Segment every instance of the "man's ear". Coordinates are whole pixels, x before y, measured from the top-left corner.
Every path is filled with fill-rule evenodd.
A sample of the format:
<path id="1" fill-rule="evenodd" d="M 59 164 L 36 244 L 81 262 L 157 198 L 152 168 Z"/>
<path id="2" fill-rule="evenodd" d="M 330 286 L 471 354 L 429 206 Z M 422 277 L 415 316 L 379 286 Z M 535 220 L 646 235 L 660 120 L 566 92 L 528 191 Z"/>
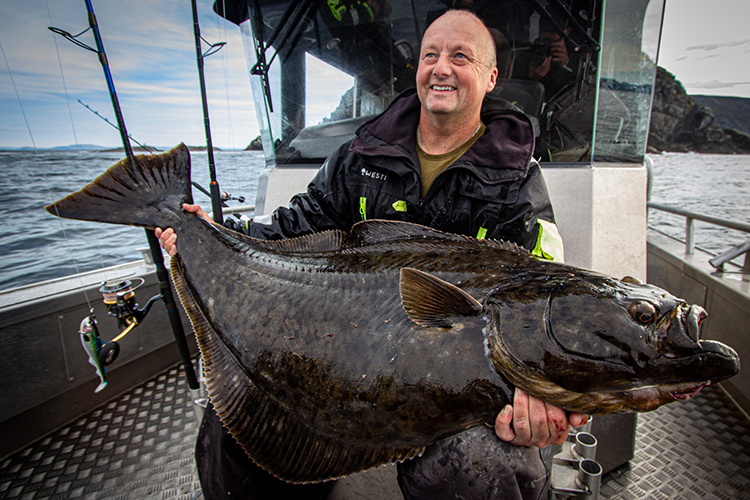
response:
<path id="1" fill-rule="evenodd" d="M 494 88 L 497 82 L 498 71 L 497 67 L 493 67 L 489 74 L 489 78 L 487 87 L 486 92 L 487 93 L 491 92 Z"/>

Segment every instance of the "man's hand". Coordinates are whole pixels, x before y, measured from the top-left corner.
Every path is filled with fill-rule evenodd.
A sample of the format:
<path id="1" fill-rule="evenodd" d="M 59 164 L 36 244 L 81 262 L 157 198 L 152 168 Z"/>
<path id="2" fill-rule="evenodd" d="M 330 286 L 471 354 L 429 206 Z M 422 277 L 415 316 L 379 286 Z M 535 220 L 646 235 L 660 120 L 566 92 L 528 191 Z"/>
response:
<path id="1" fill-rule="evenodd" d="M 549 71 L 551 67 L 552 57 L 548 56 L 540 66 L 535 66 L 531 63 L 529 63 L 529 77 L 531 80 L 538 81 L 545 77 Z"/>
<path id="2" fill-rule="evenodd" d="M 570 426 L 579 427 L 585 424 L 588 420 L 588 416 L 576 413 L 571 414 L 569 420 L 561 408 L 548 404 L 526 393 L 520 389 L 516 389 L 513 406 L 508 405 L 498 414 L 495 424 L 495 432 L 499 438 L 514 445 L 523 446 L 535 446 L 542 448 L 552 444 L 560 445 L 566 440 Z"/>
<path id="3" fill-rule="evenodd" d="M 172 228 L 167 228 L 165 231 L 157 227 L 155 230 L 155 236 L 159 239 L 160 245 L 167 253 L 171 257 L 177 253 L 177 248 L 176 244 L 177 240 L 177 236 Z M 213 222 L 211 218 L 207 214 L 198 204 L 183 204 L 182 208 L 188 212 L 194 213 L 208 221 Z"/>
<path id="4" fill-rule="evenodd" d="M 557 63 L 561 66 L 567 66 L 570 60 L 567 49 L 567 46 L 562 38 L 556 40 L 551 44 L 550 49 L 550 54 L 553 62 Z"/>

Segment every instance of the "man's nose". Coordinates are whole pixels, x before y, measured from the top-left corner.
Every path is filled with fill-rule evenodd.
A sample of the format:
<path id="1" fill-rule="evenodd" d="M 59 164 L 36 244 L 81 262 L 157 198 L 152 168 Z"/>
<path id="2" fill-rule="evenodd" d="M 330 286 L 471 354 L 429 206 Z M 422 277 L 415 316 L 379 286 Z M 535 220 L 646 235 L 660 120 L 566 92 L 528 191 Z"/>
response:
<path id="1" fill-rule="evenodd" d="M 442 78 L 448 76 L 452 73 L 452 65 L 449 55 L 440 55 L 436 64 L 433 69 L 433 74 L 437 77 Z"/>

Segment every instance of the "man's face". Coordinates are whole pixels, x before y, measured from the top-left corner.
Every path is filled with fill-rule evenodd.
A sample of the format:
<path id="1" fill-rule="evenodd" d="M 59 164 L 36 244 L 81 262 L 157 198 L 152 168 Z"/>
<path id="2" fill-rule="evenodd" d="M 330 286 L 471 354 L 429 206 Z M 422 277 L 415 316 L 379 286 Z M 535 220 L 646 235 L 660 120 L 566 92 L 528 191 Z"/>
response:
<path id="1" fill-rule="evenodd" d="M 423 110 L 431 114 L 469 116 L 479 108 L 486 93 L 493 89 L 496 81 L 497 69 L 489 66 L 492 46 L 489 33 L 479 20 L 468 14 L 459 12 L 450 12 L 439 18 L 428 28 L 423 39 L 416 79 L 418 94 Z"/>

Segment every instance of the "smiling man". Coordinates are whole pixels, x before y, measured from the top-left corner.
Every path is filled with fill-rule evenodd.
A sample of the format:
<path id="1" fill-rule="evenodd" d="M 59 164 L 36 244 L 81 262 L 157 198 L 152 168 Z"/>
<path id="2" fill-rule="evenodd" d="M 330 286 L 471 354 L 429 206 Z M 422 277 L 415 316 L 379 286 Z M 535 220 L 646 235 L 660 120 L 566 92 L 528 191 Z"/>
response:
<path id="1" fill-rule="evenodd" d="M 451 151 L 478 135 L 481 128 L 480 111 L 484 96 L 495 88 L 498 72 L 496 66 L 495 47 L 491 36 L 481 20 L 467 11 L 452 11 L 437 19 L 428 28 L 423 38 L 416 80 L 418 96 L 421 104 L 418 145 L 428 154 L 439 154 Z"/>
<path id="2" fill-rule="evenodd" d="M 452 10 L 433 21 L 423 37 L 415 89 L 401 93 L 384 113 L 364 124 L 353 138 L 330 155 L 306 190 L 269 216 L 259 216 L 241 227 L 235 223 L 232 228 L 259 239 L 291 238 L 329 229 L 349 230 L 357 221 L 368 219 L 403 220 L 458 234 L 511 241 L 530 250 L 538 258 L 562 261 L 562 244 L 554 223 L 554 216 L 539 165 L 533 160 L 534 134 L 530 118 L 510 105 L 481 108 L 485 95 L 495 87 L 498 73 L 494 42 L 483 22 L 471 12 Z M 493 431 L 479 426 L 431 445 L 422 456 L 399 465 L 399 482 L 406 499 L 477 498 L 538 498 L 547 474 L 536 448 L 564 442 L 570 425 L 581 426 L 587 417 L 573 413 L 568 421 L 563 411 L 517 390 L 513 402 L 498 414 Z M 213 412 L 206 412 L 195 453 L 205 498 L 265 498 L 259 491 L 279 492 L 284 486 L 258 472 L 221 425 Z M 171 229 L 156 232 L 169 255 L 175 255 L 177 237 Z M 185 209 L 207 217 L 197 205 L 184 205 Z"/>

